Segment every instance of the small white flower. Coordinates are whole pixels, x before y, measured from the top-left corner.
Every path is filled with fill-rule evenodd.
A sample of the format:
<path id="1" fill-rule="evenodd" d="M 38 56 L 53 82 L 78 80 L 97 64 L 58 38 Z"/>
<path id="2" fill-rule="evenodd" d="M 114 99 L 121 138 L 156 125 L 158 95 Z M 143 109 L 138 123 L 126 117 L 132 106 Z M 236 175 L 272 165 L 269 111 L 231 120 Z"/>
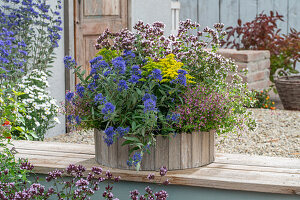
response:
<path id="1" fill-rule="evenodd" d="M 42 115 L 42 117 L 41 115 L 42 119 L 44 119 L 45 121 L 46 117 L 47 116 Z"/>
<path id="2" fill-rule="evenodd" d="M 38 99 L 41 100 L 43 99 L 43 96 L 40 95 L 39 97 L 38 95 Z"/>
<path id="3" fill-rule="evenodd" d="M 48 111 L 45 112 L 46 115 L 50 115 L 51 113 Z"/>
<path id="4" fill-rule="evenodd" d="M 56 99 L 51 99 L 50 102 L 51 104 L 55 105 L 56 103 Z"/>
<path id="5" fill-rule="evenodd" d="M 28 88 L 25 88 L 24 92 L 27 94 L 30 92 Z"/>
<path id="6" fill-rule="evenodd" d="M 26 118 L 30 120 L 31 119 L 33 118 L 29 115 L 27 115 Z"/>
<path id="7" fill-rule="evenodd" d="M 61 123 L 57 117 L 52 118 L 55 119 L 53 120 L 59 124 Z"/>
<path id="8" fill-rule="evenodd" d="M 37 103 L 35 101 L 32 105 L 36 108 L 37 107 Z"/>
<path id="9" fill-rule="evenodd" d="M 41 125 L 40 124 L 37 120 L 35 123 L 37 127 Z"/>
<path id="10" fill-rule="evenodd" d="M 21 88 L 25 88 L 25 85 L 23 84 L 19 84 L 20 89 Z"/>

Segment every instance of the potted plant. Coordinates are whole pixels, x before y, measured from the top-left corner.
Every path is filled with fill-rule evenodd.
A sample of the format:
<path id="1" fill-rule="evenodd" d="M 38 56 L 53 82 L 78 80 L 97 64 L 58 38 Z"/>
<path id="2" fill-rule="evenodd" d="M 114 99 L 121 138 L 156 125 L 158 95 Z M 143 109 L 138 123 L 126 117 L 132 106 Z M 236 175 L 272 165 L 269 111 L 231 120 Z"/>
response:
<path id="1" fill-rule="evenodd" d="M 223 133 L 237 129 L 241 129 L 245 125 L 252 128 L 254 123 L 244 106 L 247 99 L 247 92 L 246 85 L 241 83 L 241 79 L 237 73 L 231 83 L 226 82 L 227 72 L 236 72 L 237 68 L 233 62 L 215 53 L 219 44 L 218 38 L 225 34 L 222 31 L 223 24 L 214 24 L 215 29 L 205 28 L 203 32 L 211 38 L 207 43 L 197 38 L 203 34 L 199 31 L 197 36 L 189 35 L 188 32 L 199 27 L 199 25 L 188 20 L 181 23 L 178 34 L 166 37 L 163 32 L 164 24 L 157 22 L 151 25 L 139 22 L 134 26 L 135 32 L 124 29 L 117 33 L 112 33 L 107 30 L 98 38 L 96 47 L 100 50 L 90 62 L 91 67 L 88 75 L 84 78 L 85 72 L 79 67 L 75 67 L 76 63 L 71 57 L 65 57 L 66 68 L 72 68 L 80 80 L 75 92 L 66 92 L 66 112 L 69 125 L 95 129 L 96 159 L 98 163 L 106 166 L 127 169 L 135 168 L 145 170 L 158 170 L 163 164 L 170 169 L 181 169 L 197 167 L 213 162 L 214 158 L 214 133 Z M 205 50 L 212 46 L 212 51 Z"/>

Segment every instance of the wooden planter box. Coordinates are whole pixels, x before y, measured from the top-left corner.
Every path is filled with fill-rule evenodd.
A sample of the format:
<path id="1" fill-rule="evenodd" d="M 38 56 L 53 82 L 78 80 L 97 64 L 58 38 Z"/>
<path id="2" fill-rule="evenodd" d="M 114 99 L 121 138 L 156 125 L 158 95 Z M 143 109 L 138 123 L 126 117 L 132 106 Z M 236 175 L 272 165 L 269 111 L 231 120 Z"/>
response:
<path id="1" fill-rule="evenodd" d="M 170 170 L 176 170 L 181 169 L 194 168 L 206 165 L 211 163 L 215 160 L 214 143 L 215 131 L 208 132 L 197 132 L 190 134 L 183 133 L 169 138 L 165 138 L 161 136 L 158 136 L 156 142 L 156 146 L 150 148 L 151 154 L 145 153 L 141 166 L 140 170 L 153 170 L 157 171 L 160 167 L 165 166 Z M 103 139 L 104 133 L 101 131 L 95 129 L 94 133 L 95 141 L 95 160 L 101 165 L 114 168 L 135 170 L 135 167 L 128 167 L 127 163 L 128 157 L 128 146 L 121 146 L 125 139 L 121 139 L 108 147 Z"/>

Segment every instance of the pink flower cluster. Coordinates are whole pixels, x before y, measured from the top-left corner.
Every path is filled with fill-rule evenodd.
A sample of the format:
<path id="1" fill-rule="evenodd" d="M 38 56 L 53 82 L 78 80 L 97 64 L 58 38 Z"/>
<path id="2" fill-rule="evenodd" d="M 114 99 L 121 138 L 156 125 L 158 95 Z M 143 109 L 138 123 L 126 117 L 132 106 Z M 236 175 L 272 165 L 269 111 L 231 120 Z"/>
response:
<path id="1" fill-rule="evenodd" d="M 175 112 L 180 115 L 180 121 L 177 125 L 177 127 L 186 132 L 201 131 L 208 131 L 213 129 L 217 129 L 221 128 L 222 124 L 230 118 L 231 109 L 228 107 L 230 100 L 225 92 L 218 92 L 214 89 L 205 86 L 199 85 L 193 88 L 189 87 L 183 97 L 184 104 L 178 106 Z"/>

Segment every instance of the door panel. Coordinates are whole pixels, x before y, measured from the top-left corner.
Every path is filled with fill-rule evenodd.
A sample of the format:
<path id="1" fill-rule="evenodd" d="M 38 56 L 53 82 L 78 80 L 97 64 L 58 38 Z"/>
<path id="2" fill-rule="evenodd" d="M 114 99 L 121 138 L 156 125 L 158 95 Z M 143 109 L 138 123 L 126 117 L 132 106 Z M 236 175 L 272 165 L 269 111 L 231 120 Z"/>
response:
<path id="1" fill-rule="evenodd" d="M 75 51 L 75 55 L 77 63 L 82 66 L 88 73 L 90 70 L 89 61 L 94 57 L 97 51 L 94 46 L 96 42 L 97 37 L 104 31 L 108 28 L 114 32 L 118 31 L 123 28 L 127 28 L 127 0 L 75 0 Z M 78 83 L 78 80 L 75 81 Z"/>
<path id="2" fill-rule="evenodd" d="M 84 15 L 88 17 L 91 16 L 120 16 L 121 11 L 120 8 L 121 8 L 120 5 L 121 4 L 120 0 L 104 0 L 98 1 L 100 0 L 84 0 Z"/>

